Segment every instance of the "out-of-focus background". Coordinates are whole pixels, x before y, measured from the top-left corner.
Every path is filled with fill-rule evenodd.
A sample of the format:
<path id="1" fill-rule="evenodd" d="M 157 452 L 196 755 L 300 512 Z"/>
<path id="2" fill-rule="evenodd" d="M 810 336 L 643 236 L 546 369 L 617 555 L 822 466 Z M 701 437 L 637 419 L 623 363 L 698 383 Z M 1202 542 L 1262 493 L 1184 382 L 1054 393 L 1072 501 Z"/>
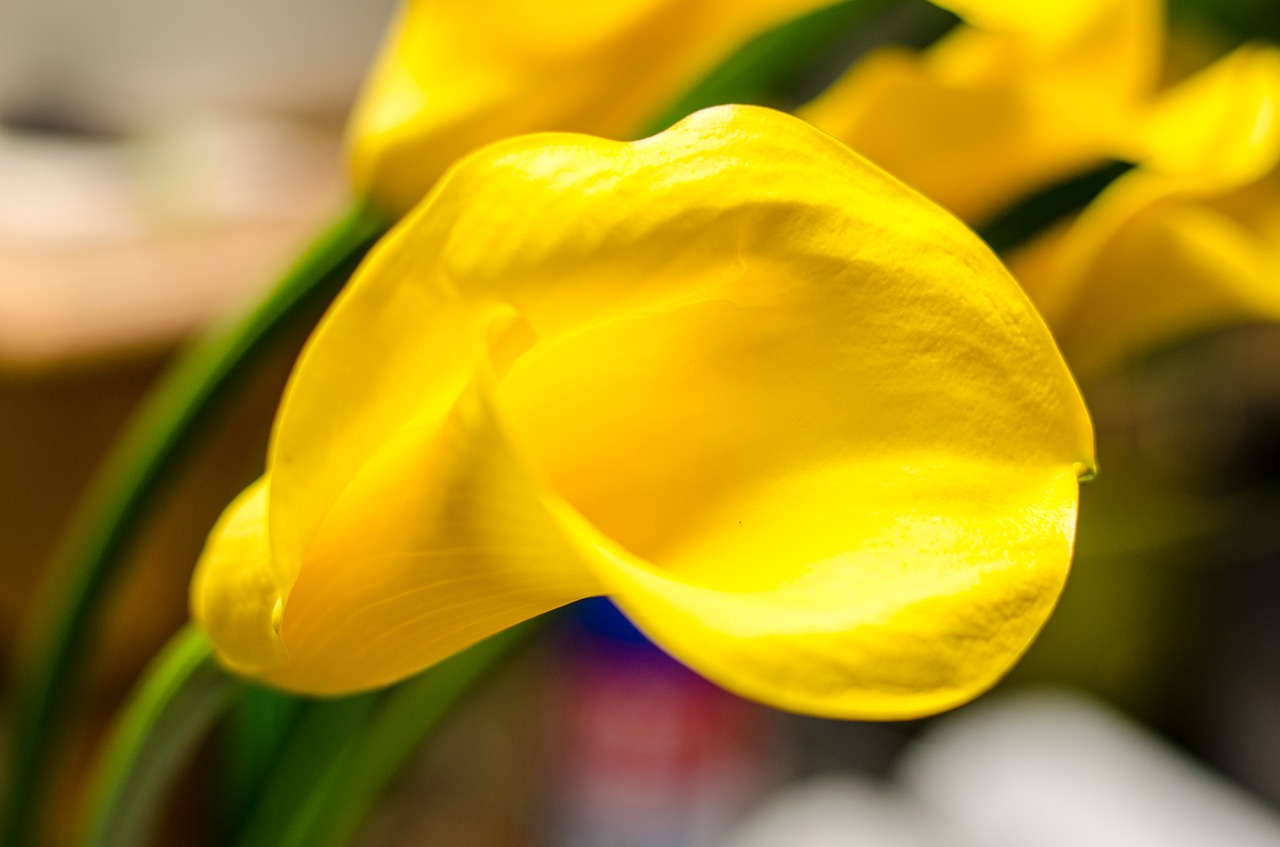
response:
<path id="1" fill-rule="evenodd" d="M 174 350 L 203 329 L 250 304 L 346 202 L 341 138 L 345 116 L 392 11 L 391 0 L 231 0 L 215 3 L 177 0 L 4 0 L 0 16 L 0 663 L 13 667 L 18 637 L 61 531 L 104 451 Z M 282 350 L 277 367 L 259 375 L 223 420 L 210 422 L 211 440 L 170 492 L 139 550 L 92 665 L 98 678 L 83 707 L 74 759 L 61 765 L 65 795 L 76 795 L 87 759 L 113 710 L 149 657 L 183 621 L 191 566 L 214 516 L 259 469 L 265 436 L 291 355 Z"/>
<path id="2" fill-rule="evenodd" d="M 693 676 L 643 642 L 603 603 L 581 607 L 476 697 L 406 772 L 359 836 L 363 845 L 438 844 L 447 847 L 835 847 L 839 845 L 1280 844 L 1280 329 L 1255 325 L 1196 338 L 1137 362 L 1089 389 L 1103 474 L 1084 488 L 1077 565 L 1060 609 L 1021 667 L 993 695 L 948 717 L 908 724 L 840 723 L 785 715 L 738 700 Z M 345 203 L 342 121 L 394 5 L 388 0 L 6 0 L 0 6 L 0 662 L 12 666 L 18 633 L 70 511 L 123 420 L 174 351 L 194 334 L 247 304 Z M 109 633 L 100 642 L 73 757 L 61 765 L 61 788 L 72 798 L 96 739 L 145 661 L 185 618 L 186 585 L 204 534 L 223 505 L 255 475 L 290 354 L 284 349 L 219 421 L 135 552 L 137 564 L 115 602 Z M 1273 0 L 1177 0 L 1172 7 L 1179 49 L 1210 56 L 1248 38 L 1280 39 L 1280 10 Z M 213 739 L 175 798 L 163 843 L 215 843 L 225 800 L 219 738 Z"/>

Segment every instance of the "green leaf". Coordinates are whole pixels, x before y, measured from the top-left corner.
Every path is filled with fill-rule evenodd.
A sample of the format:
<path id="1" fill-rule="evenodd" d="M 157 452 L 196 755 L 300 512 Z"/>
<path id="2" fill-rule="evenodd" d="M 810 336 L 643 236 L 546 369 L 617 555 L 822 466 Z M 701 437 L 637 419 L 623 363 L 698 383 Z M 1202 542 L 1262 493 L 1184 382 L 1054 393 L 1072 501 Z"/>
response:
<path id="1" fill-rule="evenodd" d="M 247 682 L 233 705 L 227 720 L 223 737 L 223 816 L 228 831 L 237 831 L 244 825 L 245 817 L 256 803 L 266 781 L 283 751 L 284 745 L 308 702 L 298 697 Z"/>
<path id="2" fill-rule="evenodd" d="M 1074 174 L 1020 200 L 979 229 L 979 234 L 996 253 L 1005 255 L 1065 218 L 1082 210 L 1113 182 L 1134 167 L 1131 163 L 1112 161 L 1086 172 Z"/>
<path id="3" fill-rule="evenodd" d="M 236 847 L 339 847 L 348 843 L 369 811 L 391 781 L 454 706 L 478 682 L 497 667 L 544 624 L 545 616 L 494 636 L 383 692 L 309 703 Z"/>
<path id="4" fill-rule="evenodd" d="M 653 135 L 699 109 L 721 104 L 751 104 L 789 110 L 820 91 L 863 52 L 889 42 L 922 47 L 933 42 L 956 23 L 957 17 L 922 0 L 845 0 L 787 22 L 749 41 L 662 113 L 647 128 L 643 135 Z"/>
<path id="5" fill-rule="evenodd" d="M 190 625 L 173 638 L 155 660 L 127 706 L 110 739 L 96 776 L 89 815 L 80 844 L 86 847 L 136 847 L 147 842 L 159 808 L 174 778 L 208 729 L 229 704 L 240 683 L 215 664 L 205 635 Z"/>

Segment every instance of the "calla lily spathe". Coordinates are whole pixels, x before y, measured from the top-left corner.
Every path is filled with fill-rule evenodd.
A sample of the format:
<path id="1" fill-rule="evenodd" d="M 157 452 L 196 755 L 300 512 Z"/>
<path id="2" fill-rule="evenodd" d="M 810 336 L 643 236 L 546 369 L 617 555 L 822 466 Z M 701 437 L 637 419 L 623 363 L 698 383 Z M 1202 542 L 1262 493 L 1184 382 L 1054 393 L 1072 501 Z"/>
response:
<path id="1" fill-rule="evenodd" d="M 1248 45 L 1165 93 L 1148 124 L 1148 148 L 1157 152 L 1106 190 L 1070 226 L 1045 236 L 1011 259 L 1011 267 L 1038 305 L 1077 372 L 1090 376 L 1177 336 L 1245 320 L 1280 320 L 1280 111 L 1280 50 Z"/>
<path id="2" fill-rule="evenodd" d="M 466 3 L 407 0 L 375 65 L 351 119 L 349 134 L 355 192 L 397 217 L 415 204 L 450 163 L 480 146 L 512 135 L 545 130 L 584 132 L 611 138 L 632 138 L 736 48 L 764 31 L 836 0 L 552 0 L 470 0 Z"/>
<path id="3" fill-rule="evenodd" d="M 992 685 L 1026 648 L 1056 602 L 1072 555 L 1079 475 L 1092 465 L 1092 430 L 1079 393 L 1042 321 L 991 252 L 954 218 L 821 132 L 785 114 L 752 107 L 722 107 L 699 112 L 657 137 L 630 143 L 548 133 L 502 141 L 465 158 L 373 252 L 320 325 L 297 363 L 278 415 L 265 476 L 230 506 L 212 533 L 192 586 L 193 612 L 227 666 L 288 690 L 333 694 L 390 684 L 512 624 L 580 598 L 608 593 L 660 646 L 726 688 L 780 707 L 834 717 L 901 718 L 953 707 Z"/>
<path id="4" fill-rule="evenodd" d="M 797 112 L 970 223 L 979 226 L 1015 202 L 1057 180 L 1110 158 L 1134 160 L 1145 154 L 1140 142 L 1142 114 L 1159 78 L 1163 47 L 1162 0 L 1081 0 L 1070 2 L 1027 2 L 1023 0 L 937 0 L 968 21 L 922 52 L 896 47 L 879 49 L 863 59 L 821 96 Z"/>

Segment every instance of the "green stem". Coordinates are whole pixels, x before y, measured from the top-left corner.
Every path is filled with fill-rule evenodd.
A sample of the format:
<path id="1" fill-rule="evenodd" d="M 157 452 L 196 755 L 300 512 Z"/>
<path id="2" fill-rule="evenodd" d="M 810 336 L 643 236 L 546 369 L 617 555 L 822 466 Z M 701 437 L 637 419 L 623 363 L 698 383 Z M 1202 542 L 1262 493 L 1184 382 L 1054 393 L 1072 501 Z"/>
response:
<path id="1" fill-rule="evenodd" d="M 241 683 L 217 666 L 204 633 L 191 625 L 178 633 L 155 660 L 127 706 L 109 742 L 96 775 L 88 819 L 80 843 L 84 847 L 133 847 L 147 843 L 160 807 L 174 779 L 215 720 L 226 710 Z"/>
<path id="2" fill-rule="evenodd" d="M 504 631 L 436 665 L 416 677 L 377 694 L 313 703 L 299 722 L 236 847 L 341 847 L 349 842 L 370 809 L 420 745 L 465 694 L 542 627 L 545 617 Z"/>
<path id="3" fill-rule="evenodd" d="M 221 800 L 223 825 L 226 832 L 238 832 L 243 828 L 246 816 L 256 803 L 269 776 L 283 752 L 283 748 L 310 701 L 251 683 L 246 685 L 234 704 L 225 724 L 220 775 L 223 783 Z"/>
<path id="4" fill-rule="evenodd" d="M 1112 161 L 1099 166 L 1093 170 L 1071 175 L 1022 199 L 979 228 L 978 232 L 995 253 L 1005 256 L 1070 215 L 1080 212 L 1113 182 L 1133 167 L 1130 163 Z"/>
<path id="5" fill-rule="evenodd" d="M 330 228 L 255 310 L 237 322 L 214 330 L 178 360 L 153 390 L 105 462 L 71 524 L 26 640 L 24 675 L 17 692 L 7 787 L 0 822 L 0 844 L 17 847 L 31 843 L 58 737 L 71 704 L 88 643 L 142 521 L 201 433 L 201 424 L 223 403 L 244 372 L 271 348 L 272 343 L 295 324 L 296 316 L 317 313 L 332 297 L 385 226 L 381 219 L 363 208 L 355 208 Z"/>
<path id="6" fill-rule="evenodd" d="M 779 102 L 796 77 L 813 65 L 815 54 L 825 52 L 876 15 L 900 0 L 845 0 L 783 24 L 753 39 L 741 47 L 649 124 L 643 135 L 651 135 L 663 130 L 691 113 L 707 107 L 730 103 L 762 105 L 786 108 L 793 104 Z"/>

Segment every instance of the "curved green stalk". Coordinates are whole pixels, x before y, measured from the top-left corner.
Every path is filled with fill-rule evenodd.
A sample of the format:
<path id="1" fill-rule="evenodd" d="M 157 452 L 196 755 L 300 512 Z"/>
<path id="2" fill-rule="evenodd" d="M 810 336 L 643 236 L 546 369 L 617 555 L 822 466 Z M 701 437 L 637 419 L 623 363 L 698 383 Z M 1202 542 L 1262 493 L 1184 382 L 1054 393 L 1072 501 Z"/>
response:
<path id="1" fill-rule="evenodd" d="M 87 645 L 141 521 L 200 434 L 202 422 L 225 400 L 240 377 L 300 315 L 315 315 L 331 299 L 386 224 L 365 208 L 354 208 L 329 229 L 256 309 L 239 321 L 214 330 L 180 358 L 153 390 L 107 459 L 70 525 L 25 645 L 24 678 L 19 681 L 6 790 L 0 823 L 0 844 L 21 847 L 31 842 L 57 737 L 73 695 Z"/>
<path id="2" fill-rule="evenodd" d="M 1113 182 L 1134 167 L 1131 163 L 1112 161 L 1101 165 L 1092 170 L 1071 175 L 1022 199 L 979 228 L 978 233 L 997 254 L 1005 256 L 1070 215 L 1080 212 Z"/>
<path id="3" fill-rule="evenodd" d="M 222 831 L 229 833 L 239 832 L 244 826 L 246 817 L 257 803 L 267 779 L 283 753 L 284 747 L 311 701 L 250 682 L 236 698 L 223 726 L 220 742 L 220 798 L 219 802 Z"/>
<path id="4" fill-rule="evenodd" d="M 546 616 L 504 631 L 432 667 L 417 676 L 382 692 L 308 704 L 236 843 L 237 847 L 342 847 L 350 841 L 370 809 L 423 742 L 467 692 L 543 626 Z"/>
<path id="5" fill-rule="evenodd" d="M 241 682 L 224 671 L 214 662 L 208 640 L 200 630 L 190 625 L 176 635 L 154 661 L 114 729 L 95 777 L 88 820 L 79 843 L 85 847 L 133 847 L 147 843 L 160 807 L 174 779 L 215 720 L 226 710 Z"/>
<path id="6" fill-rule="evenodd" d="M 865 35 L 905 23 L 907 32 L 892 32 L 906 42 L 931 43 L 956 21 L 955 16 L 917 0 L 843 0 L 785 23 L 747 42 L 649 124 L 643 135 L 653 135 L 695 111 L 711 106 L 731 103 L 759 105 L 790 109 L 825 85 L 819 84 L 814 91 L 805 91 L 816 66 L 830 64 L 837 72 L 857 57 L 848 53 L 848 46 L 869 48 L 880 41 Z M 915 20 L 894 20 L 895 15 Z"/>

